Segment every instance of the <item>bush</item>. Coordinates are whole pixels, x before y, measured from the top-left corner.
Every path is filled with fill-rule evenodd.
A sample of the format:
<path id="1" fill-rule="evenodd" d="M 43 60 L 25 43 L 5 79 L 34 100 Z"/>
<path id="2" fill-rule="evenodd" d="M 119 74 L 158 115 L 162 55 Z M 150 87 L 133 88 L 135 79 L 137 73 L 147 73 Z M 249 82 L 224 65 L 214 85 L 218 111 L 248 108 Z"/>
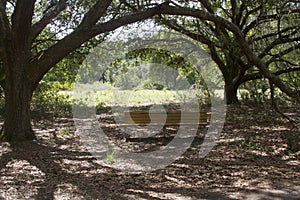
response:
<path id="1" fill-rule="evenodd" d="M 45 81 L 41 82 L 36 90 L 33 95 L 31 107 L 31 110 L 36 113 L 40 116 L 51 117 L 55 117 L 70 116 L 71 114 L 71 110 L 72 104 L 70 95 L 61 94 L 59 88 L 60 88 L 56 82 L 43 82 Z"/>
<path id="2" fill-rule="evenodd" d="M 165 89 L 165 86 L 164 85 L 157 83 L 147 82 L 143 85 L 143 89 L 150 89 L 161 90 Z"/>
<path id="3" fill-rule="evenodd" d="M 269 86 L 267 81 L 263 80 L 255 80 L 246 82 L 243 86 L 242 85 L 243 90 L 240 90 L 240 96 L 242 100 L 246 102 L 250 102 L 252 101 L 256 103 L 264 103 L 268 101 L 270 96 Z"/>

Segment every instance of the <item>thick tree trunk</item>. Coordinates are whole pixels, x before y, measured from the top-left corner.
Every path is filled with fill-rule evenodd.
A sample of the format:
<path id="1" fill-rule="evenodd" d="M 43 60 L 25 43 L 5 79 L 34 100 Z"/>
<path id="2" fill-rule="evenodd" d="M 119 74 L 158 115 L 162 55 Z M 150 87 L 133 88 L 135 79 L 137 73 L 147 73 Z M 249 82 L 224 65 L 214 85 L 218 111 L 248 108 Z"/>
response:
<path id="1" fill-rule="evenodd" d="M 231 104 L 235 104 L 239 103 L 237 94 L 238 86 L 235 85 L 231 83 L 232 84 L 227 84 L 226 82 L 225 87 L 225 92 L 226 100 L 226 104 L 230 105 Z"/>
<path id="2" fill-rule="evenodd" d="M 239 66 L 238 63 L 234 63 L 236 64 L 228 64 L 226 69 L 229 70 L 225 73 L 223 73 L 223 75 L 225 83 L 225 91 L 226 103 L 227 105 L 234 104 L 238 104 L 239 102 L 237 94 L 237 91 L 239 87 L 239 81 L 244 75 L 243 71 L 238 67 L 236 66 Z M 227 63 L 230 63 L 230 61 L 227 61 Z"/>
<path id="3" fill-rule="evenodd" d="M 33 92 L 33 87 L 25 73 L 21 73 L 16 70 L 12 70 L 11 73 L 7 73 L 6 79 L 5 92 L 5 109 L 4 124 L 2 132 L 3 139 L 10 142 L 13 141 L 18 141 L 31 140 L 36 139 L 31 126 L 30 111 L 30 105 L 31 99 Z"/>

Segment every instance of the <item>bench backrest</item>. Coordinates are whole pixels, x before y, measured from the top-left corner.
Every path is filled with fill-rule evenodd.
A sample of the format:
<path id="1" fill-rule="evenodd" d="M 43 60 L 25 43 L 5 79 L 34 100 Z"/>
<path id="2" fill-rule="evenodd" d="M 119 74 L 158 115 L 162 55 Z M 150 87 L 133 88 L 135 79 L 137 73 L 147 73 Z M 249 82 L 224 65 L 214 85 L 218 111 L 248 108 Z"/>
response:
<path id="1" fill-rule="evenodd" d="M 140 110 L 138 111 L 126 111 L 124 114 L 124 123 L 127 124 L 147 125 L 151 122 L 152 125 L 160 125 L 171 126 L 173 125 L 192 124 L 207 125 L 208 123 L 209 115 L 208 115 L 206 110 L 201 110 L 200 112 L 190 111 L 185 111 L 183 115 L 183 120 L 181 120 L 181 111 L 179 110 L 169 110 L 165 112 L 167 113 L 161 112 L 151 112 L 151 118 L 148 110 Z M 198 115 L 199 119 L 200 120 L 195 120 Z M 152 118 L 152 123 L 151 121 Z"/>

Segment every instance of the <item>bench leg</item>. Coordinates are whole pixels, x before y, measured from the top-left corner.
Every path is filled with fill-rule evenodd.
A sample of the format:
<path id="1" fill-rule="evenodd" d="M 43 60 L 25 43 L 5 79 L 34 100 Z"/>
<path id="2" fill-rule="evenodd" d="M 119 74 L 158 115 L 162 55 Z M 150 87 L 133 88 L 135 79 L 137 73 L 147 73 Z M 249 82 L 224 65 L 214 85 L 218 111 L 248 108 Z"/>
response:
<path id="1" fill-rule="evenodd" d="M 167 130 L 166 126 L 163 126 L 163 137 L 166 137 L 167 135 Z"/>

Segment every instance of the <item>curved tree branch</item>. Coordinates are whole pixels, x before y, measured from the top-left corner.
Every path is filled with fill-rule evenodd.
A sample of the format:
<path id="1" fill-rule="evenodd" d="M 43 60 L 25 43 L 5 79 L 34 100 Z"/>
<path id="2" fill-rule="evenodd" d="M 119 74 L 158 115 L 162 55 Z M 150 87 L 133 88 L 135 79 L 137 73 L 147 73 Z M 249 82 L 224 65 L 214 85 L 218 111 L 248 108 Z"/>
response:
<path id="1" fill-rule="evenodd" d="M 298 42 L 300 41 L 300 37 L 292 38 L 291 39 L 289 35 L 288 35 L 283 38 L 279 38 L 273 41 L 270 45 L 265 48 L 259 56 L 259 58 L 262 58 L 269 54 L 267 53 L 269 52 L 275 47 L 281 44 L 283 44 L 293 42 Z"/>
<path id="2" fill-rule="evenodd" d="M 259 16 L 259 17 L 248 24 L 243 31 L 243 32 L 246 36 L 248 32 L 252 29 L 260 24 L 269 20 L 277 20 L 278 16 L 279 15 L 275 14 L 268 15 L 263 14 Z M 292 10 L 286 10 L 282 11 L 281 15 L 282 14 L 286 14 L 299 13 L 300 11 L 300 9 L 294 9 Z"/>
<path id="3" fill-rule="evenodd" d="M 31 32 L 31 40 L 35 39 L 44 28 L 66 8 L 66 4 L 67 0 L 59 0 L 59 1 L 53 9 L 51 9 L 47 12 L 45 12 L 44 16 L 37 22 L 34 24 L 33 24 Z"/>
<path id="4" fill-rule="evenodd" d="M 168 3 L 164 3 L 162 4 L 146 10 L 132 13 L 109 21 L 104 23 L 98 24 L 90 24 L 89 21 L 85 20 L 80 24 L 81 28 L 76 30 L 45 51 L 43 55 L 39 57 L 39 59 L 32 61 L 30 65 L 30 70 L 36 83 L 38 83 L 47 72 L 56 64 L 62 59 L 70 53 L 77 49 L 84 43 L 90 39 L 100 34 L 112 31 L 122 26 L 143 20 L 150 18 L 155 15 L 160 13 L 163 9 Z M 92 18 L 92 12 L 87 14 Z M 94 12 L 98 12 L 95 8 Z M 100 15 L 98 14 L 96 18 Z"/>
<path id="5" fill-rule="evenodd" d="M 165 25 L 169 28 L 176 31 L 184 34 L 193 39 L 209 46 L 213 46 L 217 47 L 222 48 L 222 47 L 215 43 L 214 43 L 203 35 L 197 34 L 185 29 L 181 26 L 177 24 L 175 24 L 168 20 L 160 16 L 159 21 Z"/>
<path id="6" fill-rule="evenodd" d="M 284 33 L 294 30 L 296 32 L 298 32 L 300 28 L 298 27 L 300 26 L 292 26 L 287 28 L 286 28 L 279 31 L 280 32 L 271 33 L 264 35 L 262 35 L 258 37 L 252 38 L 251 41 L 252 42 L 263 40 L 268 38 L 275 37 L 280 34 L 282 35 Z M 291 35 L 290 33 L 289 35 Z"/>
<path id="7" fill-rule="evenodd" d="M 241 29 L 236 25 L 220 16 L 204 11 L 190 8 L 170 6 L 169 3 L 165 3 L 143 11 L 134 13 L 93 26 L 89 28 L 76 30 L 72 33 L 50 48 L 42 55 L 40 59 L 31 63 L 31 70 L 34 71 L 38 65 L 37 73 L 34 73 L 36 81 L 39 81 L 48 70 L 63 58 L 82 44 L 91 38 L 99 34 L 111 31 L 122 26 L 146 19 L 150 18 L 155 15 L 163 14 L 170 15 L 179 15 L 193 17 L 203 20 L 211 21 L 222 26 L 225 29 L 231 31 L 234 35 L 240 48 L 251 64 L 256 66 L 259 70 L 261 75 L 272 81 L 278 88 L 289 96 L 294 98 L 300 103 L 300 94 L 296 91 L 294 91 L 286 85 L 284 83 L 281 79 L 272 73 L 270 71 L 267 66 L 251 49 L 245 38 L 245 36 Z"/>
<path id="8" fill-rule="evenodd" d="M 274 55 L 272 55 L 272 56 L 268 61 L 267 59 L 266 64 L 267 66 L 274 62 L 279 58 L 283 57 L 285 55 L 289 54 L 289 53 L 298 49 L 300 49 L 300 44 L 293 46 L 289 48 L 285 49 Z"/>
<path id="9" fill-rule="evenodd" d="M 246 82 L 249 81 L 254 80 L 261 79 L 264 77 L 259 73 L 254 73 L 256 74 L 252 74 L 246 75 L 242 78 L 240 82 L 241 84 Z M 290 68 L 281 70 L 274 72 L 272 73 L 277 76 L 288 73 L 293 72 L 299 71 L 300 73 L 300 67 L 295 67 L 297 68 Z"/>

